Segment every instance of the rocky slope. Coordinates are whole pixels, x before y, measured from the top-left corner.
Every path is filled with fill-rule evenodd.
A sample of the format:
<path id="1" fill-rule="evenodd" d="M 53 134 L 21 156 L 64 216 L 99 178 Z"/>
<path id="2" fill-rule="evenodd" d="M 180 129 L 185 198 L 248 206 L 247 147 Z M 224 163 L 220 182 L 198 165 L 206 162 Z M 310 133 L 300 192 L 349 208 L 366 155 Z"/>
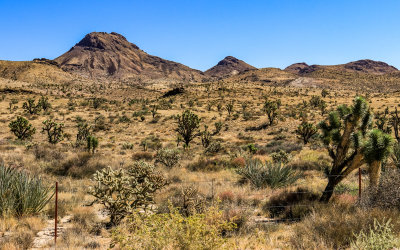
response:
<path id="1" fill-rule="evenodd" d="M 95 78 L 102 78 L 125 79 L 138 76 L 145 78 L 156 79 L 162 78 L 189 81 L 197 81 L 204 78 L 202 71 L 192 69 L 182 64 L 157 57 L 148 54 L 134 44 L 129 42 L 124 36 L 116 33 L 93 32 L 88 34 L 78 43 L 67 52 L 55 59 L 62 69 L 69 72 L 74 72 L 86 77 Z"/>

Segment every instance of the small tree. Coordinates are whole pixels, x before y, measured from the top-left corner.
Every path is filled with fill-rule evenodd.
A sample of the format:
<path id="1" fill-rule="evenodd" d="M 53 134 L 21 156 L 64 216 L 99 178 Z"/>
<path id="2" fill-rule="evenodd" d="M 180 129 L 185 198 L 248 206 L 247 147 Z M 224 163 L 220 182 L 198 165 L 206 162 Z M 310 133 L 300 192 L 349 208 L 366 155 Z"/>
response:
<path id="1" fill-rule="evenodd" d="M 28 120 L 23 117 L 19 116 L 18 116 L 16 120 L 12 121 L 9 123 L 9 127 L 11 131 L 18 139 L 23 140 L 27 140 L 32 138 L 33 134 L 35 134 L 36 130 L 30 123 Z"/>
<path id="2" fill-rule="evenodd" d="M 64 139 L 64 124 L 61 123 L 59 124 L 54 121 L 50 119 L 43 122 L 43 124 L 44 126 L 42 130 L 42 133 L 46 132 L 48 137 L 48 142 L 52 144 L 56 144 Z"/>
<path id="3" fill-rule="evenodd" d="M 353 102 L 353 105 L 349 107 L 345 105 L 339 106 L 337 110 L 330 113 L 326 121 L 321 122 L 320 127 L 322 131 L 322 139 L 333 161 L 330 169 L 327 169 L 328 183 L 322 195 L 320 200 L 326 202 L 330 199 L 337 184 L 339 183 L 354 170 L 360 167 L 365 163 L 369 163 L 370 186 L 375 187 L 379 181 L 380 163 L 387 156 L 391 149 L 391 141 L 390 137 L 377 130 L 370 131 L 372 120 L 372 115 L 365 99 L 361 97 L 356 97 Z"/>
<path id="4" fill-rule="evenodd" d="M 313 136 L 317 133 L 317 127 L 312 124 L 305 121 L 303 121 L 298 127 L 295 132 L 303 141 L 304 144 L 307 144 L 312 137 Z"/>
<path id="5" fill-rule="evenodd" d="M 152 165 L 142 161 L 136 162 L 125 171 L 124 169 L 113 170 L 109 167 L 96 172 L 93 178 L 94 184 L 90 189 L 89 193 L 95 197 L 94 203 L 99 203 L 103 205 L 110 216 L 110 223 L 114 225 L 118 224 L 124 217 L 139 208 L 148 209 L 150 205 L 154 203 L 154 196 L 155 192 L 165 186 L 167 183 L 164 177 L 161 173 L 155 171 L 155 167 Z"/>
<path id="6" fill-rule="evenodd" d="M 94 154 L 96 149 L 98 146 L 98 139 L 96 137 L 92 136 L 88 136 L 87 139 L 87 150 L 93 154 Z"/>
<path id="7" fill-rule="evenodd" d="M 204 130 L 201 134 L 201 139 L 203 147 L 206 148 L 210 145 L 212 136 L 210 132 L 208 131 L 208 127 L 206 124 Z"/>
<path id="8" fill-rule="evenodd" d="M 329 95 L 329 93 L 327 89 L 323 89 L 321 92 L 321 96 L 324 98 Z"/>
<path id="9" fill-rule="evenodd" d="M 48 97 L 43 96 L 42 95 L 40 99 L 39 99 L 37 107 L 39 107 L 39 108 L 44 110 L 45 111 L 46 111 L 51 108 L 51 105 L 49 101 L 48 102 Z"/>
<path id="10" fill-rule="evenodd" d="M 157 105 L 151 105 L 151 110 L 152 116 L 154 119 L 157 114 L 157 110 L 158 112 L 159 106 Z"/>
<path id="11" fill-rule="evenodd" d="M 39 113 L 41 108 L 40 106 L 35 104 L 35 99 L 31 98 L 28 98 L 26 102 L 23 103 L 23 110 L 24 108 L 26 112 L 30 114 L 35 114 Z"/>
<path id="12" fill-rule="evenodd" d="M 264 105 L 264 111 L 267 115 L 269 120 L 269 125 L 271 126 L 274 122 L 278 115 L 279 102 L 277 101 L 273 101 L 266 99 Z"/>
<path id="13" fill-rule="evenodd" d="M 185 143 L 185 147 L 189 147 L 189 143 L 196 137 L 199 136 L 198 129 L 200 125 L 200 118 L 189 110 L 187 110 L 182 113 L 182 115 L 178 115 L 177 119 L 178 121 L 178 127 L 176 130 L 178 133 L 182 138 Z"/>
<path id="14" fill-rule="evenodd" d="M 214 124 L 215 128 L 215 132 L 214 130 L 213 135 L 215 135 L 219 134 L 223 126 L 223 124 L 220 120 L 219 122 L 217 122 Z"/>
<path id="15" fill-rule="evenodd" d="M 233 101 L 229 102 L 226 106 L 226 109 L 228 113 L 228 115 L 230 118 L 232 111 L 233 113 L 234 105 Z"/>

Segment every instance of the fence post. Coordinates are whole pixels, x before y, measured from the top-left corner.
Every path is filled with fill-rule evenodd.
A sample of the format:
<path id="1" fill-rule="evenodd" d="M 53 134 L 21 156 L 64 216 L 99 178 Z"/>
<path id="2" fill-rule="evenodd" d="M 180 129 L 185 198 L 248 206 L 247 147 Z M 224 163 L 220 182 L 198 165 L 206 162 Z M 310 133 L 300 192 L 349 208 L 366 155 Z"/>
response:
<path id="1" fill-rule="evenodd" d="M 215 180 L 213 177 L 212 182 L 212 202 L 214 205 L 214 180 Z"/>
<path id="2" fill-rule="evenodd" d="M 361 199 L 362 186 L 361 177 L 361 168 L 359 168 L 359 199 Z"/>
<path id="3" fill-rule="evenodd" d="M 55 193 L 55 227 L 54 242 L 56 246 L 57 238 L 57 228 L 58 206 L 58 182 L 56 182 Z"/>

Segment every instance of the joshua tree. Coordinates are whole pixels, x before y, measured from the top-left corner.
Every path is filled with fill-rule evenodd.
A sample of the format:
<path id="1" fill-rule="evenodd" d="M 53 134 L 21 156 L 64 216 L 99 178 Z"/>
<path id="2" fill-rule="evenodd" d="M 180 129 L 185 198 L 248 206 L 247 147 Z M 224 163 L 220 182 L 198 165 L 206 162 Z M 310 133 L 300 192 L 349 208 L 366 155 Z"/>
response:
<path id="1" fill-rule="evenodd" d="M 232 112 L 233 112 L 234 106 L 233 101 L 229 102 L 226 106 L 227 112 L 228 112 L 228 116 L 230 117 Z"/>
<path id="2" fill-rule="evenodd" d="M 23 110 L 24 108 L 26 112 L 30 114 L 35 114 L 39 113 L 39 112 L 41 108 L 40 106 L 35 104 L 35 99 L 31 98 L 28 98 L 26 102 L 23 103 Z"/>
<path id="3" fill-rule="evenodd" d="M 390 134 L 392 130 L 391 124 L 390 124 L 388 116 L 389 114 L 389 110 L 387 106 L 385 110 L 383 113 L 381 113 L 379 112 L 375 114 L 375 123 L 378 129 L 388 134 Z"/>
<path id="4" fill-rule="evenodd" d="M 76 146 L 82 145 L 87 139 L 91 134 L 91 131 L 92 127 L 90 126 L 85 122 L 79 122 L 77 126 L 78 130 L 78 132 L 76 136 Z"/>
<path id="5" fill-rule="evenodd" d="M 267 115 L 269 120 L 269 125 L 271 126 L 274 122 L 276 118 L 278 115 L 279 102 L 277 101 L 271 101 L 267 99 L 266 99 L 264 104 L 264 108 L 263 108 Z"/>
<path id="6" fill-rule="evenodd" d="M 332 111 L 329 115 L 326 121 L 320 122 L 320 128 L 322 131 L 322 139 L 333 161 L 331 168 L 327 170 L 328 179 L 328 183 L 322 195 L 320 200 L 326 202 L 330 199 L 337 184 L 339 183 L 354 170 L 360 167 L 365 163 L 369 163 L 370 183 L 371 188 L 376 186 L 379 180 L 380 164 L 384 158 L 388 155 L 391 149 L 391 137 L 378 130 L 370 130 L 372 119 L 372 115 L 365 99 L 361 97 L 356 97 L 353 102 L 353 105 L 349 107 L 345 105 L 339 106 L 336 111 Z"/>
<path id="7" fill-rule="evenodd" d="M 48 97 L 43 96 L 42 95 L 40 99 L 39 99 L 37 107 L 38 107 L 44 110 L 45 111 L 46 111 L 51 108 L 51 105 L 49 101 L 48 102 Z"/>
<path id="8" fill-rule="evenodd" d="M 64 130 L 63 132 L 64 126 L 65 125 L 61 123 L 59 124 L 54 121 L 50 119 L 43 122 L 43 124 L 44 126 L 42 130 L 42 133 L 46 132 L 48 136 L 48 142 L 52 144 L 55 144 L 63 140 L 64 136 Z"/>
<path id="9" fill-rule="evenodd" d="M 151 109 L 152 117 L 154 118 L 157 114 L 157 113 L 159 106 L 157 105 L 151 105 Z"/>
<path id="10" fill-rule="evenodd" d="M 18 139 L 23 140 L 31 139 L 32 135 L 35 134 L 36 130 L 29 122 L 28 120 L 23 117 L 19 116 L 18 116 L 16 120 L 12 121 L 9 123 L 9 127 L 11 131 Z"/>
<path id="11" fill-rule="evenodd" d="M 306 144 L 307 144 L 313 135 L 314 136 L 317 132 L 317 128 L 313 124 L 306 121 L 303 121 L 298 127 L 296 131 L 296 132 L 303 141 L 305 145 Z"/>
<path id="12" fill-rule="evenodd" d="M 201 139 L 203 147 L 206 148 L 210 145 L 212 137 L 211 133 L 208 131 L 208 127 L 207 125 L 203 126 L 205 127 L 203 132 L 201 134 Z"/>
<path id="13" fill-rule="evenodd" d="M 96 149 L 98 146 L 98 139 L 96 137 L 92 136 L 88 136 L 87 139 L 87 150 L 93 154 L 94 154 Z"/>
<path id="14" fill-rule="evenodd" d="M 200 125 L 200 118 L 189 110 L 187 110 L 182 113 L 182 115 L 178 115 L 177 119 L 178 121 L 178 127 L 176 130 L 178 133 L 182 138 L 185 143 L 185 147 L 189 147 L 189 143 L 196 137 L 199 136 L 198 129 Z"/>
<path id="15" fill-rule="evenodd" d="M 399 133 L 400 129 L 400 118 L 398 114 L 397 107 L 395 108 L 395 112 L 393 113 L 390 121 L 394 131 L 396 140 L 400 143 L 400 137 Z"/>

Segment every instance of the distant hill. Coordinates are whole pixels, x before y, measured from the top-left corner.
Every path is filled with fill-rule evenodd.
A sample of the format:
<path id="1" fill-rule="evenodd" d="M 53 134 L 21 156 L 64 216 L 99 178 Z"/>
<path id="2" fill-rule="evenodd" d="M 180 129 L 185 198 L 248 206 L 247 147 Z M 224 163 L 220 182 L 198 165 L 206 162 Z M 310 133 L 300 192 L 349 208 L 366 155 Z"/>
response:
<path id="1" fill-rule="evenodd" d="M 289 66 L 284 69 L 286 71 L 292 73 L 301 75 L 305 75 L 313 72 L 318 70 L 325 69 L 341 71 L 348 72 L 365 73 L 370 74 L 376 74 L 380 75 L 398 72 L 398 69 L 384 62 L 376 61 L 365 59 L 338 65 L 309 65 L 305 63 L 296 63 Z"/>
<path id="2" fill-rule="evenodd" d="M 135 44 L 131 43 L 123 36 L 117 33 L 93 32 L 88 34 L 78 43 L 67 52 L 55 59 L 62 69 L 68 72 L 76 73 L 83 76 L 93 78 L 103 78 L 124 79 L 136 76 L 140 76 L 152 79 L 166 78 L 180 80 L 195 81 L 203 79 L 204 75 L 201 71 L 190 68 L 182 64 L 150 55 L 140 49 Z"/>
<path id="3" fill-rule="evenodd" d="M 36 59 L 32 61 L 0 61 L 0 78 L 2 78 L 20 81 L 34 83 L 52 83 L 50 84 L 59 83 L 65 83 L 77 78 L 76 76 L 72 75 L 58 67 L 57 63 L 51 60 L 43 59 Z"/>
<path id="4" fill-rule="evenodd" d="M 245 62 L 236 58 L 231 56 L 227 56 L 222 60 L 218 62 L 218 64 L 204 72 L 207 76 L 220 78 L 234 75 L 247 71 L 252 70 L 256 70 L 257 68 L 248 64 Z"/>

